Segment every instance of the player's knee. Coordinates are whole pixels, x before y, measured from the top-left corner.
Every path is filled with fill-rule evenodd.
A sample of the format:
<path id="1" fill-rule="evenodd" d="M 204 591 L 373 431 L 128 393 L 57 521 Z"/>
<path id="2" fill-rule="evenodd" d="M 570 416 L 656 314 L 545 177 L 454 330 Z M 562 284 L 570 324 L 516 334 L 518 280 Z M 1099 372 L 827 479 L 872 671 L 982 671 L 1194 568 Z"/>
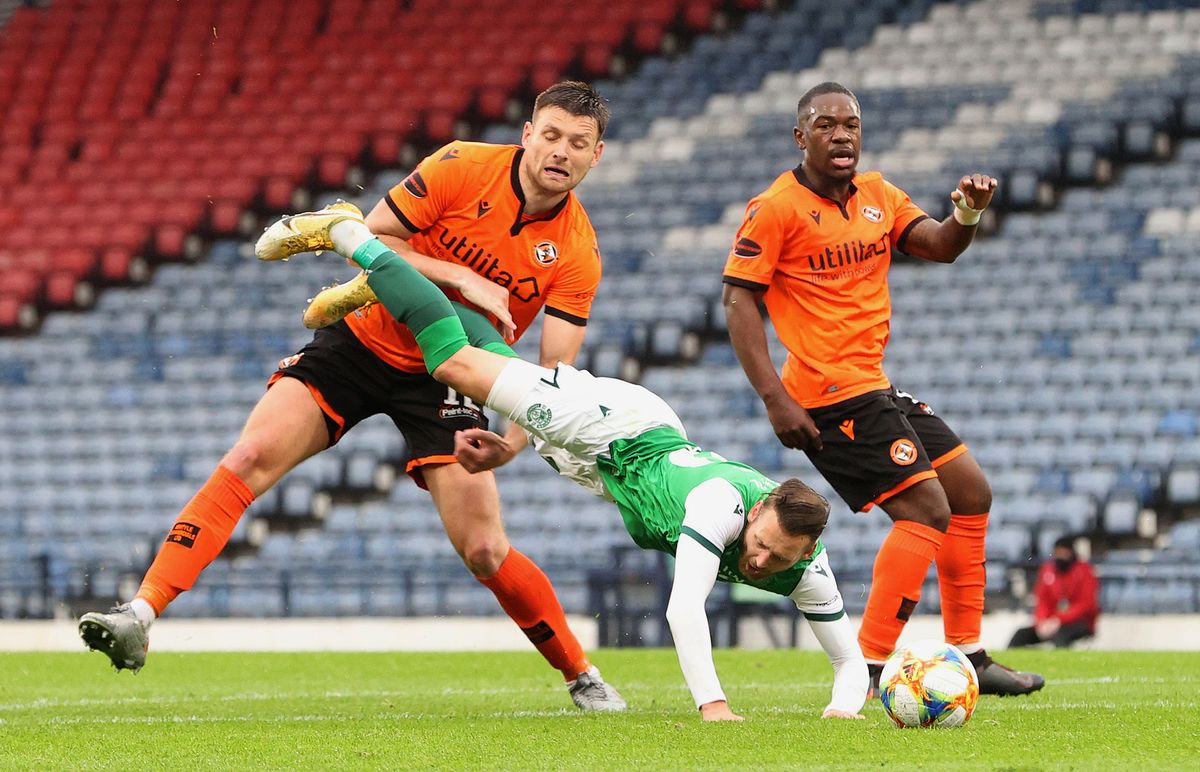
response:
<path id="1" fill-rule="evenodd" d="M 469 542 L 460 549 L 460 555 L 468 570 L 475 576 L 481 578 L 487 578 L 497 574 L 509 550 L 509 546 L 506 540 L 485 539 Z"/>
<path id="2" fill-rule="evenodd" d="M 947 532 L 950 523 L 951 509 L 945 492 L 937 481 L 924 481 L 897 495 L 883 504 L 885 510 L 894 521 L 906 520 L 922 524 L 942 532 Z"/>
<path id="3" fill-rule="evenodd" d="M 990 512 L 992 504 L 992 492 L 990 486 L 985 480 L 981 479 L 964 491 L 956 493 L 951 507 L 954 513 L 965 515 L 976 515 Z"/>
<path id="4" fill-rule="evenodd" d="M 243 437 L 228 451 L 222 459 L 221 464 L 244 480 L 263 473 L 270 468 L 272 461 L 269 445 L 252 437 Z"/>
<path id="5" fill-rule="evenodd" d="M 948 506 L 943 509 L 936 509 L 930 513 L 928 525 L 933 528 L 944 533 L 948 530 L 950 522 L 951 513 Z"/>

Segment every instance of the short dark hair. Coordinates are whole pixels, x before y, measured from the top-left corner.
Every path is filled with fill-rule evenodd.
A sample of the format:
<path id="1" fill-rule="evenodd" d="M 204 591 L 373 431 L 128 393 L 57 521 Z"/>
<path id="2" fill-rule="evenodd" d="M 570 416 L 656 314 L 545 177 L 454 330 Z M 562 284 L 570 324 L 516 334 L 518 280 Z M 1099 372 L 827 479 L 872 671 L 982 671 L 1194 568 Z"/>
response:
<path id="1" fill-rule="evenodd" d="M 534 114 L 546 107 L 557 107 L 574 116 L 581 117 L 590 117 L 595 120 L 598 130 L 598 140 L 603 137 L 610 117 L 610 111 L 607 101 L 589 84 L 579 81 L 563 81 L 550 86 L 536 97 L 533 110 Z"/>
<path id="2" fill-rule="evenodd" d="M 1068 536 L 1064 536 L 1057 539 L 1054 543 L 1054 549 L 1066 549 L 1071 552 L 1072 556 L 1076 556 L 1075 541 L 1074 537 Z"/>
<path id="3" fill-rule="evenodd" d="M 855 94 L 844 86 L 836 82 L 826 81 L 814 86 L 802 95 L 797 106 L 797 115 L 798 123 L 804 123 L 804 113 L 814 98 L 833 93 L 843 94 L 850 97 L 857 105 L 858 100 Z"/>
<path id="4" fill-rule="evenodd" d="M 827 500 L 810 487 L 797 478 L 790 478 L 780 485 L 766 497 L 762 505 L 772 508 L 776 513 L 782 530 L 790 536 L 808 536 L 815 539 L 821 535 L 828 521 L 829 507 Z"/>

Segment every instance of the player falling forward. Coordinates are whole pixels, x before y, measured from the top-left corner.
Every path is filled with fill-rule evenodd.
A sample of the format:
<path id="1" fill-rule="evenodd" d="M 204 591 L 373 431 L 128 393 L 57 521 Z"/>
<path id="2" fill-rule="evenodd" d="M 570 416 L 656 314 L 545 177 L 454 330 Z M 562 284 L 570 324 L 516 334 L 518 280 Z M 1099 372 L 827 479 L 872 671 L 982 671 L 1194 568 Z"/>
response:
<path id="1" fill-rule="evenodd" d="M 639 546 L 676 555 L 675 576 L 666 613 L 684 676 L 704 720 L 741 720 L 728 706 L 713 664 L 705 601 L 717 580 L 745 583 L 791 598 L 801 609 L 831 661 L 835 672 L 831 701 L 822 714 L 826 717 L 860 718 L 869 683 L 867 668 L 846 615 L 820 536 L 828 518 L 828 503 L 798 479 L 778 484 L 751 468 L 705 451 L 688 441 L 678 417 L 662 399 L 640 386 L 579 371 L 563 363 L 552 369 L 520 360 L 483 317 L 460 306 L 458 312 L 442 292 L 374 236 L 362 221 L 343 209 L 331 208 L 284 219 L 261 236 L 256 253 L 266 259 L 278 259 L 313 249 L 331 249 L 353 260 L 366 271 L 356 279 L 318 293 L 305 316 L 308 324 L 326 323 L 366 299 L 376 300 L 415 333 L 429 371 L 438 381 L 507 416 L 530 434 L 533 447 L 561 474 L 617 505 L 630 535 Z M 505 438 L 476 427 L 457 433 L 455 454 L 464 467 L 474 472 L 494 468 L 506 456 Z"/>
<path id="2" fill-rule="evenodd" d="M 859 639 L 875 680 L 917 602 L 931 561 L 936 562 L 946 640 L 967 653 L 978 673 L 981 693 L 1010 695 L 1034 692 L 1045 683 L 1040 675 L 1014 671 L 991 660 L 980 643 L 985 584 L 985 542 L 991 492 L 983 472 L 960 439 L 928 405 L 893 387 L 881 367 L 890 328 L 890 298 L 886 279 L 893 246 L 932 262 L 953 262 L 971 243 L 981 213 L 991 201 L 997 180 L 986 175 L 963 176 L 952 195 L 954 214 L 939 223 L 929 218 L 906 194 L 875 172 L 856 174 L 862 132 L 859 102 L 848 89 L 833 82 L 813 87 L 799 101 L 795 138 L 805 160 L 752 200 L 724 269 L 724 299 L 731 342 L 749 380 L 765 404 L 772 427 L 784 446 L 801 449 L 855 512 L 879 504 L 895 522 L 878 553 Z M 776 330 L 790 353 L 780 378 L 770 359 L 757 299 L 764 299 Z"/>
<path id="3" fill-rule="evenodd" d="M 145 663 L 148 627 L 220 552 L 245 509 L 298 463 L 329 448 L 363 419 L 378 412 L 388 415 L 403 434 L 411 457 L 406 471 L 431 495 L 451 543 L 472 574 L 489 589 L 550 665 L 562 672 L 573 702 L 584 710 L 623 710 L 626 703 L 591 664 L 570 628 L 549 579 L 536 564 L 511 545 L 503 529 L 498 491 L 492 474 L 470 474 L 454 461 L 455 431 L 487 425 L 483 412 L 428 376 L 410 331 L 369 304 L 317 334 L 302 350 L 282 360 L 238 438 L 205 485 L 183 509 L 132 601 L 107 614 L 88 613 L 80 621 L 80 633 L 89 647 L 104 652 L 116 667 L 137 670 Z M 545 315 L 541 338 L 542 364 L 573 361 L 582 343 L 601 268 L 595 233 L 573 190 L 600 160 L 609 110 L 598 94 L 584 82 L 561 82 L 539 95 L 519 146 L 454 141 L 431 155 L 378 203 L 366 219 L 370 227 L 449 294 L 493 315 L 513 337 L 519 337 L 544 307 Z M 521 451 L 526 435 L 518 429 L 504 446 L 510 457 Z"/>

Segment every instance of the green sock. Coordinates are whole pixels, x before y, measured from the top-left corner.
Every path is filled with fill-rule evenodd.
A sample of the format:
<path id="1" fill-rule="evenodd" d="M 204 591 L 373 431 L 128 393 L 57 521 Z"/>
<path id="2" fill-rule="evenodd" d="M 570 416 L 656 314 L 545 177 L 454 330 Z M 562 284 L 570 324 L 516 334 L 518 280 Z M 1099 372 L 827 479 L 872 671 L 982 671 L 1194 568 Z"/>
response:
<path id="1" fill-rule="evenodd" d="M 424 356 L 427 371 L 431 373 L 457 351 L 469 344 L 464 328 L 449 300 L 441 290 L 395 253 L 384 247 L 385 252 L 377 254 L 371 258 L 367 282 L 379 300 L 393 317 L 411 329 Z M 355 255 L 369 244 L 383 244 L 377 240 L 371 240 L 355 251 Z"/>
<path id="2" fill-rule="evenodd" d="M 457 314 L 466 333 L 469 343 L 473 346 L 496 353 L 509 358 L 516 358 L 518 354 L 504 341 L 502 336 L 485 316 L 459 303 L 451 301 L 451 305 Z"/>
<path id="3" fill-rule="evenodd" d="M 371 269 L 375 259 L 389 253 L 394 254 L 394 252 L 385 245 L 377 238 L 372 238 L 367 241 L 363 242 L 354 252 L 350 259 L 366 271 Z"/>

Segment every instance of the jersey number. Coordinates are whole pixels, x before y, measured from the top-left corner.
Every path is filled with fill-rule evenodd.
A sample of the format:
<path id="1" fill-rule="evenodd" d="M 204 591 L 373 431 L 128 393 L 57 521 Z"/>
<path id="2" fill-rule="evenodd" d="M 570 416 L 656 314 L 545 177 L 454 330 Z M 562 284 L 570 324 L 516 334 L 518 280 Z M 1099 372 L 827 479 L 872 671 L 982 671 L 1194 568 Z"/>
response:
<path id="1" fill-rule="evenodd" d="M 448 406 L 455 405 L 460 405 L 464 407 L 479 410 L 477 406 L 470 397 L 460 394 L 453 388 L 447 387 L 447 396 L 444 404 Z"/>
<path id="2" fill-rule="evenodd" d="M 670 453 L 667 458 L 675 465 L 679 467 L 694 468 L 716 463 L 724 462 L 727 460 L 718 454 L 693 447 L 681 448 Z"/>

